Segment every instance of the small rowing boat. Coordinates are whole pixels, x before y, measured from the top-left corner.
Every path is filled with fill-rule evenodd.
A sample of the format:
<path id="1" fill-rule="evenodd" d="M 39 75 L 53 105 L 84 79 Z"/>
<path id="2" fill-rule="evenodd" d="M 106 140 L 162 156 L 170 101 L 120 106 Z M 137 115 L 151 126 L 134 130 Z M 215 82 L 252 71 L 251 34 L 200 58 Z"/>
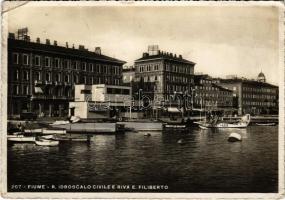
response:
<path id="1" fill-rule="evenodd" d="M 58 146 L 59 145 L 59 141 L 50 140 L 42 139 L 38 139 L 40 140 L 36 140 L 35 143 L 40 146 Z"/>

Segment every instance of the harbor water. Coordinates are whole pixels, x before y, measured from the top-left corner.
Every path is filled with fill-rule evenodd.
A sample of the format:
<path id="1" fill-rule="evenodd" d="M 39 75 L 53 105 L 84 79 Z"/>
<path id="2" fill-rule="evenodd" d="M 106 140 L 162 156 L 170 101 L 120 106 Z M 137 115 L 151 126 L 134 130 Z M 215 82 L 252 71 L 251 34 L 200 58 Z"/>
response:
<path id="1" fill-rule="evenodd" d="M 174 131 L 130 132 L 120 135 L 94 135 L 89 144 L 77 142 L 69 143 L 63 143 L 56 147 L 45 147 L 32 144 L 14 144 L 8 147 L 8 191 L 13 192 L 28 191 L 33 192 L 37 191 L 44 192 L 48 191 L 59 192 L 67 191 L 72 192 L 153 192 L 260 192 L 278 192 L 278 127 L 249 126 L 245 129 L 222 129 L 218 130 L 193 128 L 185 132 Z M 233 143 L 226 141 L 231 132 L 241 133 L 242 141 Z M 145 135 L 150 132 L 150 136 Z M 178 143 L 182 139 L 183 143 Z"/>

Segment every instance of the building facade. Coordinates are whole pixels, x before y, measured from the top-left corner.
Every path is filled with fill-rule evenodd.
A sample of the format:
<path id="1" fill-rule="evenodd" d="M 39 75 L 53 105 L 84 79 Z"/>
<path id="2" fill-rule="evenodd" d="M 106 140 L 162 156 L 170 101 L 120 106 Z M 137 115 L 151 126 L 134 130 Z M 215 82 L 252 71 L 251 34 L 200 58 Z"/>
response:
<path id="1" fill-rule="evenodd" d="M 84 119 L 91 118 L 95 119 L 96 118 L 110 118 L 115 116 L 119 117 L 121 112 L 126 112 L 132 105 L 132 98 L 131 96 L 132 92 L 131 88 L 132 87 L 101 84 L 94 85 L 75 85 L 75 101 L 69 103 L 70 116 L 76 116 Z"/>
<path id="2" fill-rule="evenodd" d="M 248 113 L 255 115 L 264 114 L 278 114 L 279 91 L 278 86 L 273 85 L 265 82 L 265 77 L 263 73 L 259 75 L 257 80 L 251 80 L 239 78 L 227 79 L 220 79 L 218 84 L 233 91 L 233 95 L 238 98 L 238 110 L 239 114 L 243 114 Z"/>
<path id="3" fill-rule="evenodd" d="M 154 83 L 155 87 L 153 91 L 141 91 L 143 94 L 148 93 L 153 93 L 154 100 L 157 102 L 162 102 L 166 105 L 170 104 L 172 96 L 177 93 L 180 93 L 190 95 L 194 85 L 194 69 L 195 63 L 185 59 L 183 59 L 181 55 L 177 56 L 174 54 L 158 50 L 158 46 L 154 51 L 153 48 L 149 46 L 149 50 L 147 53 L 143 53 L 143 56 L 135 61 L 135 81 L 143 83 L 150 82 Z"/>
<path id="4" fill-rule="evenodd" d="M 195 89 L 194 106 L 196 108 L 201 108 L 201 110 L 211 111 L 215 110 L 222 111 L 233 111 L 234 109 L 234 100 L 233 91 L 216 84 L 216 81 L 211 77 L 207 75 L 195 75 L 194 81 L 195 85 Z"/>
<path id="5" fill-rule="evenodd" d="M 81 45 L 77 49 L 73 47 L 69 48 L 67 43 L 65 47 L 58 46 L 56 40 L 52 45 L 47 38 L 46 43 L 41 43 L 39 37 L 35 42 L 31 42 L 29 36 L 23 37 L 18 36 L 16 39 L 15 34 L 10 33 L 8 40 L 8 113 L 9 117 L 17 117 L 23 112 L 33 112 L 40 116 L 67 116 L 68 112 L 68 103 L 74 100 L 74 84 L 97 84 L 122 85 L 122 65 L 126 62 L 101 54 L 101 49 L 97 47 L 94 52 L 89 51 Z"/>

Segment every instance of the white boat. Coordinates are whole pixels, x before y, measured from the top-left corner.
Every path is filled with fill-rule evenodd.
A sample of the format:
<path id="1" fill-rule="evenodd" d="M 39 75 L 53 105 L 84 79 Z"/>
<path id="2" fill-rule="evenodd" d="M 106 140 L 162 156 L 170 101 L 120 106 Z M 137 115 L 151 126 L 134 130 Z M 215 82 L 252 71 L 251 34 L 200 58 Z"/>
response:
<path id="1" fill-rule="evenodd" d="M 242 139 L 241 135 L 237 133 L 231 133 L 228 139 L 229 142 L 235 142 L 243 140 Z"/>
<path id="2" fill-rule="evenodd" d="M 40 146 L 58 146 L 59 145 L 59 141 L 52 140 L 40 139 L 41 140 L 36 140 L 35 143 Z"/>
<path id="3" fill-rule="evenodd" d="M 275 126 L 277 124 L 275 123 L 255 123 L 259 126 Z"/>
<path id="4" fill-rule="evenodd" d="M 199 125 L 201 129 L 202 127 L 205 128 L 245 128 L 249 125 L 250 121 L 250 116 L 251 115 L 247 114 L 241 118 L 238 122 L 234 123 L 229 123 L 221 121 L 221 122 L 206 123 L 202 124 Z"/>
<path id="5" fill-rule="evenodd" d="M 20 132 L 17 132 L 12 135 L 7 135 L 7 141 L 14 142 L 33 142 L 37 139 L 36 138 L 35 136 L 27 136 Z"/>
<path id="6" fill-rule="evenodd" d="M 44 135 L 39 138 L 46 139 L 51 139 L 55 136 L 51 135 Z"/>

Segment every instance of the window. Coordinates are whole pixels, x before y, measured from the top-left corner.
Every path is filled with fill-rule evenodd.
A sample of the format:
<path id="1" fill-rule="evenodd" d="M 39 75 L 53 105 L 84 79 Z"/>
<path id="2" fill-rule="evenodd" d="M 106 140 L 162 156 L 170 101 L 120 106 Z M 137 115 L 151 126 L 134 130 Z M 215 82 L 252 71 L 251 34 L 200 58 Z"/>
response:
<path id="1" fill-rule="evenodd" d="M 81 90 L 81 94 L 91 94 L 91 90 Z"/>
<path id="2" fill-rule="evenodd" d="M 26 85 L 24 85 L 23 88 L 23 93 L 24 95 L 28 95 L 29 93 L 29 87 Z"/>
<path id="3" fill-rule="evenodd" d="M 50 61 L 51 61 L 50 57 L 45 57 L 45 67 L 50 67 Z"/>
<path id="4" fill-rule="evenodd" d="M 55 66 L 56 68 L 60 68 L 60 59 L 59 58 L 55 58 Z"/>
<path id="5" fill-rule="evenodd" d="M 115 85 L 119 85 L 120 83 L 119 79 L 115 79 Z"/>
<path id="6" fill-rule="evenodd" d="M 65 80 L 64 81 L 68 83 L 69 83 L 69 75 L 65 75 Z"/>
<path id="7" fill-rule="evenodd" d="M 155 79 L 156 82 L 157 80 L 157 76 L 156 75 L 154 79 Z"/>
<path id="8" fill-rule="evenodd" d="M 35 56 L 35 66 L 40 66 L 40 56 Z"/>
<path id="9" fill-rule="evenodd" d="M 46 81 L 50 81 L 51 80 L 51 76 L 50 72 L 47 72 L 46 75 Z"/>
<path id="10" fill-rule="evenodd" d="M 83 83 L 86 84 L 87 84 L 87 79 L 85 75 L 83 78 Z"/>
<path id="11" fill-rule="evenodd" d="M 19 93 L 19 86 L 18 85 L 14 85 L 13 88 L 13 94 L 14 94 L 18 95 Z"/>
<path id="12" fill-rule="evenodd" d="M 64 69 L 68 69 L 69 67 L 69 60 L 66 60 L 66 58 L 63 62 L 63 67 Z"/>
<path id="13" fill-rule="evenodd" d="M 36 72 L 36 80 L 39 81 L 41 80 L 41 73 L 40 72 Z"/>
<path id="14" fill-rule="evenodd" d="M 85 71 L 86 71 L 86 62 L 82 62 L 82 63 L 81 67 L 82 65 L 82 70 Z"/>
<path id="15" fill-rule="evenodd" d="M 94 72 L 93 64 L 91 63 L 89 63 L 89 71 Z"/>
<path id="16" fill-rule="evenodd" d="M 14 73 L 14 80 L 19 80 L 19 70 L 15 70 Z"/>
<path id="17" fill-rule="evenodd" d="M 17 53 L 13 53 L 13 63 L 15 64 L 19 64 L 19 54 Z"/>
<path id="18" fill-rule="evenodd" d="M 29 72 L 27 71 L 23 71 L 23 78 L 25 81 L 29 80 Z"/>
<path id="19" fill-rule="evenodd" d="M 99 73 L 100 73 L 100 65 L 98 64 L 96 64 L 96 72 Z"/>
<path id="20" fill-rule="evenodd" d="M 154 70 L 158 70 L 158 64 L 154 66 Z"/>
<path id="21" fill-rule="evenodd" d="M 61 81 L 61 73 L 57 73 L 59 74 L 56 74 L 56 81 L 59 82 Z"/>
<path id="22" fill-rule="evenodd" d="M 77 84 L 78 82 L 78 75 L 74 75 L 74 83 Z"/>
<path id="23" fill-rule="evenodd" d="M 29 63 L 29 56 L 27 54 L 23 54 L 23 63 L 24 65 L 28 65 Z"/>

